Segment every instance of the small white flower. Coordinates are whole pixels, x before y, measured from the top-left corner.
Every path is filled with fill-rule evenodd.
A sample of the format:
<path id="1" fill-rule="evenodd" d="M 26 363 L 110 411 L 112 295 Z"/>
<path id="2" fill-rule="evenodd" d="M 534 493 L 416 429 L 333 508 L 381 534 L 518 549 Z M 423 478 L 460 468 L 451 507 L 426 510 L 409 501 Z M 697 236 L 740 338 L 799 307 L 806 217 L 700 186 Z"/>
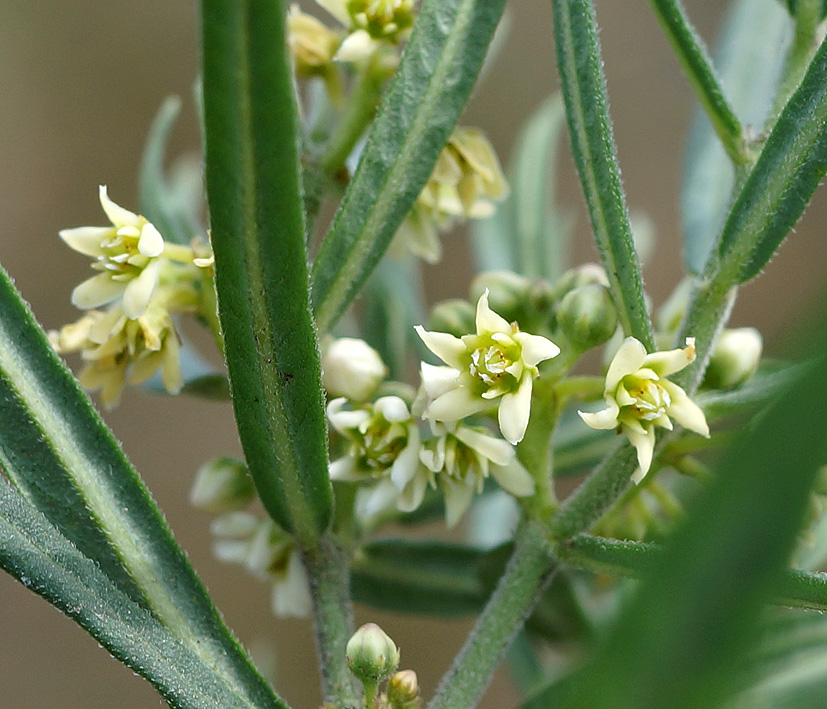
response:
<path id="1" fill-rule="evenodd" d="M 112 223 L 112 227 L 83 227 L 61 230 L 59 235 L 71 248 L 96 260 L 92 267 L 102 272 L 88 279 L 75 288 L 72 294 L 72 304 L 83 310 L 95 308 L 121 298 L 124 312 L 129 318 L 135 319 L 144 313 L 158 284 L 161 263 L 159 259 L 165 249 L 164 239 L 155 227 L 144 218 L 117 205 L 108 196 L 105 185 L 99 188 L 99 198 L 104 211 Z"/>
<path id="2" fill-rule="evenodd" d="M 351 338 L 339 338 L 324 346 L 321 361 L 323 385 L 330 395 L 336 397 L 345 397 L 353 401 L 365 401 L 370 398 L 387 375 L 388 371 L 379 354 L 363 340 Z"/>
<path id="3" fill-rule="evenodd" d="M 638 483 L 647 473 L 651 464 L 655 443 L 655 427 L 673 430 L 670 417 L 686 428 L 708 437 L 709 431 L 703 412 L 680 387 L 664 377 L 683 369 L 695 359 L 694 338 L 687 338 L 685 348 L 647 354 L 643 345 L 635 338 L 629 337 L 623 343 L 612 360 L 607 373 L 604 395 L 607 408 L 595 413 L 578 412 L 587 425 L 596 429 L 617 429 L 625 434 L 637 451 L 639 469 L 632 478 Z"/>
<path id="4" fill-rule="evenodd" d="M 447 527 L 453 527 L 467 510 L 474 495 L 482 492 L 485 480 L 491 475 L 503 489 L 516 497 L 525 497 L 533 494 L 535 487 L 534 480 L 517 459 L 515 449 L 507 442 L 492 435 L 483 429 L 459 424 L 448 425 L 435 423 L 431 425 L 438 437 L 425 442 L 419 455 L 425 470 L 407 484 L 412 510 L 419 506 L 427 484 L 439 483 L 445 496 Z"/>
<path id="5" fill-rule="evenodd" d="M 369 498 L 361 500 L 362 511 L 368 516 L 394 505 L 399 492 L 416 473 L 420 465 L 419 458 L 420 436 L 416 422 L 404 400 L 396 396 L 381 397 L 371 404 L 353 408 L 344 397 L 329 402 L 327 413 L 333 428 L 349 441 L 347 453 L 330 464 L 330 478 L 335 481 L 370 484 Z"/>
<path id="6" fill-rule="evenodd" d="M 424 418 L 447 422 L 456 421 L 498 404 L 498 419 L 501 432 L 510 443 L 515 444 L 522 440 L 529 420 L 533 379 L 539 375 L 537 366 L 539 362 L 555 357 L 560 351 L 559 347 L 544 337 L 521 332 L 516 324 L 510 324 L 489 308 L 487 289 L 478 301 L 476 315 L 476 333 L 457 338 L 451 334 L 425 331 L 420 325 L 416 329 L 426 346 L 446 363 L 448 367 L 434 367 L 424 364 L 421 371 L 423 387 L 428 399 L 423 414 Z"/>

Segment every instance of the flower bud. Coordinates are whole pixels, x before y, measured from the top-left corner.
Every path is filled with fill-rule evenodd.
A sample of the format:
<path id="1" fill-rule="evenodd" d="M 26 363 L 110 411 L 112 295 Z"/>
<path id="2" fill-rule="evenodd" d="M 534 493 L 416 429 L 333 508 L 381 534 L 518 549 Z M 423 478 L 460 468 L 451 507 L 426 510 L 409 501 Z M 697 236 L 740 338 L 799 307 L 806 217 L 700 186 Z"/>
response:
<path id="1" fill-rule="evenodd" d="M 762 351 L 762 338 L 759 332 L 754 328 L 740 328 L 736 329 L 726 329 L 721 332 L 714 346 L 704 380 L 705 385 L 717 389 L 726 389 L 738 386 L 747 381 L 755 372 L 758 366 Z"/>
<path id="2" fill-rule="evenodd" d="M 387 690 L 387 697 L 392 709 L 413 709 L 420 706 L 419 697 L 419 688 L 417 674 L 412 670 L 404 670 L 395 673 L 389 680 Z"/>
<path id="3" fill-rule="evenodd" d="M 346 661 L 351 672 L 365 685 L 374 685 L 384 679 L 395 670 L 399 662 L 399 650 L 389 636 L 377 625 L 373 623 L 367 623 L 359 628 L 349 640 L 346 647 Z"/>
<path id="4" fill-rule="evenodd" d="M 370 398 L 387 375 L 388 371 L 379 354 L 363 340 L 351 338 L 340 338 L 331 342 L 324 350 L 321 361 L 323 385 L 331 397 L 345 397 L 353 401 L 362 402 Z"/>
<path id="5" fill-rule="evenodd" d="M 559 331 L 563 333 L 575 349 L 585 352 L 604 343 L 610 339 L 616 330 L 618 321 L 617 314 L 608 289 L 602 285 L 590 284 L 573 289 L 564 296 L 557 310 L 557 323 Z"/>
<path id="6" fill-rule="evenodd" d="M 449 333 L 457 337 L 460 337 L 475 330 L 475 307 L 470 303 L 460 299 L 451 299 L 439 303 L 433 308 L 429 322 L 431 330 Z"/>
<path id="7" fill-rule="evenodd" d="M 596 284 L 608 287 L 609 283 L 605 271 L 602 266 L 592 263 L 587 263 L 570 269 L 563 273 L 555 285 L 554 290 L 555 299 L 559 301 L 570 291 L 576 288 L 587 285 Z"/>
<path id="8" fill-rule="evenodd" d="M 521 317 L 525 310 L 531 285 L 530 281 L 523 276 L 509 271 L 488 271 L 479 274 L 472 282 L 469 293 L 472 300 L 477 301 L 487 289 L 489 306 L 509 322 L 525 320 Z"/>
<path id="9" fill-rule="evenodd" d="M 203 465 L 198 472 L 190 492 L 190 502 L 194 507 L 218 514 L 239 510 L 245 507 L 253 500 L 255 493 L 253 482 L 244 463 L 230 457 L 219 457 Z"/>
<path id="10" fill-rule="evenodd" d="M 288 34 L 288 44 L 295 60 L 297 75 L 302 78 L 313 76 L 324 76 L 331 70 L 333 63 L 333 58 L 340 44 L 340 39 L 337 34 L 311 15 L 302 12 L 297 5 L 293 4 L 289 8 L 287 16 Z"/>

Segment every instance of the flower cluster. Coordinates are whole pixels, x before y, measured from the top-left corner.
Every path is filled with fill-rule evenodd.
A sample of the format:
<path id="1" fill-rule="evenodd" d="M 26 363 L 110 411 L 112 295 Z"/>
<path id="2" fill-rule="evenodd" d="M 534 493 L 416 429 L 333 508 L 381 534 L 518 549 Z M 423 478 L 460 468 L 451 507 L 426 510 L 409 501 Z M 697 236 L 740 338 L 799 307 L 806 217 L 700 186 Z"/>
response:
<path id="1" fill-rule="evenodd" d="M 195 241 L 188 247 L 166 243 L 158 230 L 146 219 L 115 204 L 102 185 L 99 192 L 100 202 L 112 226 L 75 228 L 61 231 L 59 236 L 73 249 L 94 259 L 92 268 L 99 272 L 76 287 L 71 295 L 75 307 L 89 311 L 77 321 L 49 334 L 53 346 L 61 353 L 79 352 L 85 364 L 78 378 L 88 390 L 100 390 L 103 404 L 110 407 L 117 405 L 125 383 L 142 383 L 160 370 L 162 383 L 169 393 L 177 394 L 183 385 L 179 361 L 180 339 L 173 320 L 175 314 L 199 313 L 202 307 L 202 288 L 212 288 L 212 256 L 205 242 Z"/>
<path id="2" fill-rule="evenodd" d="M 336 60 L 346 62 L 360 62 L 385 47 L 395 47 L 408 39 L 415 17 L 414 8 L 415 0 L 318 0 L 316 1 L 345 27 L 348 33 L 335 55 Z"/>
<path id="3" fill-rule="evenodd" d="M 441 257 L 442 250 L 438 233 L 448 230 L 459 220 L 486 218 L 494 213 L 496 204 L 508 195 L 508 187 L 494 149 L 481 130 L 469 127 L 457 127 L 439 156 L 432 175 L 400 228 L 395 241 L 429 263 L 436 263 Z"/>

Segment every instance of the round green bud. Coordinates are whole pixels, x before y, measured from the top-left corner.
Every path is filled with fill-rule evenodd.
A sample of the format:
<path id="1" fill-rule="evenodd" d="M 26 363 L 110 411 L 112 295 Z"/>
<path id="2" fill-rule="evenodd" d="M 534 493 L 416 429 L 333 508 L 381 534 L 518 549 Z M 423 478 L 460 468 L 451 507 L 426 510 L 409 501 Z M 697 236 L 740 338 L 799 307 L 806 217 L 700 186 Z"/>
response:
<path id="1" fill-rule="evenodd" d="M 190 503 L 200 509 L 219 514 L 240 510 L 247 506 L 255 496 L 254 484 L 246 466 L 242 461 L 228 457 L 219 457 L 203 465 L 198 471 L 190 493 Z"/>
<path id="2" fill-rule="evenodd" d="M 618 322 L 617 313 L 608 289 L 602 285 L 590 284 L 575 288 L 567 293 L 559 304 L 557 312 L 557 327 L 575 349 L 584 352 L 607 342 L 615 332 Z"/>
<path id="3" fill-rule="evenodd" d="M 531 282 L 523 276 L 509 271 L 489 271 L 480 273 L 472 282 L 469 291 L 470 300 L 477 302 L 484 292 L 488 289 L 488 302 L 491 309 L 510 322 L 518 321 L 524 324 L 526 310 L 528 305 Z"/>
<path id="4" fill-rule="evenodd" d="M 458 337 L 475 332 L 475 307 L 470 303 L 460 299 L 451 299 L 439 303 L 433 308 L 429 322 L 430 331 L 449 333 Z"/>
<path id="5" fill-rule="evenodd" d="M 595 284 L 609 287 L 608 279 L 602 266 L 592 263 L 586 263 L 565 271 L 555 284 L 553 289 L 554 299 L 558 302 L 570 291 L 583 286 Z"/>
<path id="6" fill-rule="evenodd" d="M 395 671 L 399 662 L 399 650 L 389 636 L 377 625 L 373 623 L 367 623 L 359 628 L 349 640 L 346 647 L 346 658 L 347 664 L 352 673 L 364 684 L 374 686 Z"/>
<path id="7" fill-rule="evenodd" d="M 709 387 L 719 389 L 727 389 L 739 386 L 747 381 L 755 372 L 758 366 L 762 351 L 762 338 L 759 332 L 754 328 L 723 329 L 714 345 L 704 380 L 704 384 Z"/>
<path id="8" fill-rule="evenodd" d="M 404 670 L 395 673 L 390 679 L 387 688 L 387 697 L 392 709 L 412 709 L 419 706 L 419 694 L 420 692 L 417 675 L 413 670 Z"/>

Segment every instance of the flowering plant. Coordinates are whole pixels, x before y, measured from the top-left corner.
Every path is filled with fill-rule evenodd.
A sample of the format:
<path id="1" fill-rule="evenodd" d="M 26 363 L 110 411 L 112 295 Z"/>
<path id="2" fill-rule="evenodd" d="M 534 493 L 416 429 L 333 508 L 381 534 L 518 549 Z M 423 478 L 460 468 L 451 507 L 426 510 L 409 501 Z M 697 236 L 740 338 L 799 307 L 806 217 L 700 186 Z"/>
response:
<path id="1" fill-rule="evenodd" d="M 765 359 L 759 330 L 728 325 L 738 289 L 762 273 L 827 173 L 827 24 L 822 0 L 735 0 L 727 26 L 728 58 L 717 68 L 678 0 L 650 2 L 703 108 L 686 169 L 685 276 L 662 305 L 644 290 L 642 261 L 650 263 L 646 218 L 630 217 L 611 128 L 596 14 L 591 0 L 551 0 L 560 90 L 527 119 L 507 170 L 483 130 L 458 123 L 486 60 L 493 62 L 505 0 L 318 0 L 316 8 L 255 0 L 201 0 L 203 72 L 197 89 L 204 144 L 205 195 L 177 184 L 201 185 L 200 166 L 163 169 L 175 103 L 164 104 L 147 144 L 136 211 L 97 193 L 109 225 L 63 229 L 58 237 L 93 263 L 69 297 L 80 318 L 44 334 L 4 271 L 0 283 L 0 566 L 72 618 L 176 707 L 287 708 L 280 675 L 271 683 L 228 628 L 138 475 L 83 390 L 113 409 L 129 387 L 232 404 L 243 456 L 206 459 L 194 477 L 189 503 L 213 518 L 202 530 L 240 592 L 265 583 L 273 616 L 314 619 L 323 708 L 412 709 L 460 709 L 479 705 L 495 668 L 504 663 L 524 707 L 651 707 L 816 706 L 824 703 L 820 658 L 823 620 L 803 611 L 827 609 L 825 494 L 827 363 L 822 353 L 796 364 Z M 352 602 L 401 615 L 477 616 L 473 629 L 443 679 L 431 688 L 427 664 L 372 621 L 356 630 Z M 558 203 L 552 154 L 567 134 L 601 263 L 573 265 L 575 222 Z M 442 303 L 425 296 L 422 266 L 440 263 L 457 226 L 465 226 L 476 276 Z M 788 53 L 770 72 L 754 59 L 774 41 Z M 60 359 L 80 357 L 77 381 Z"/>

